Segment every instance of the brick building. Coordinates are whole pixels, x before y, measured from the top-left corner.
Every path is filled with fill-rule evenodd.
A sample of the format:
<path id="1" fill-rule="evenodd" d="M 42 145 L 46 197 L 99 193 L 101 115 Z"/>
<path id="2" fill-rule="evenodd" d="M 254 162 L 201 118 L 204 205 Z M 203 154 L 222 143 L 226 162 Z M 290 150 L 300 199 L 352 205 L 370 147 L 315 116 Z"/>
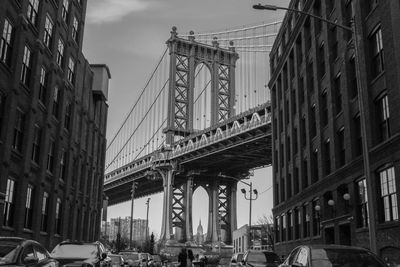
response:
<path id="1" fill-rule="evenodd" d="M 369 247 L 369 212 L 374 212 L 378 254 L 394 259 L 400 250 L 399 194 L 400 190 L 400 110 L 397 106 L 400 100 L 400 31 L 396 28 L 400 21 L 400 2 L 389 0 L 354 0 L 354 9 L 350 0 L 292 0 L 289 7 L 310 13 L 349 27 L 354 13 L 358 39 L 360 80 L 356 80 L 356 67 L 354 41 L 351 32 L 308 16 L 293 12 L 286 14 L 270 55 L 271 75 L 269 86 L 271 90 L 273 122 L 273 145 L 274 215 L 276 249 L 279 254 L 286 254 L 295 246 L 306 243 L 333 243 Z M 363 103 L 365 110 L 366 139 L 369 153 L 372 199 L 367 199 L 366 182 L 363 166 L 362 119 L 360 115 L 359 100 Z M 358 93 L 357 83 L 361 84 L 362 99 Z M 368 210 L 368 200 L 374 209 Z"/>
<path id="2" fill-rule="evenodd" d="M 17 236 L 34 239 L 51 248 L 64 239 L 83 240 L 94 240 L 99 238 L 101 209 L 102 205 L 106 123 L 108 107 L 106 103 L 108 91 L 109 69 L 104 65 L 90 65 L 82 54 L 82 44 L 86 5 L 86 0 L 1 0 L 0 5 L 0 132 L 0 192 L 5 193 L 5 203 L 0 204 L 0 236 Z"/>

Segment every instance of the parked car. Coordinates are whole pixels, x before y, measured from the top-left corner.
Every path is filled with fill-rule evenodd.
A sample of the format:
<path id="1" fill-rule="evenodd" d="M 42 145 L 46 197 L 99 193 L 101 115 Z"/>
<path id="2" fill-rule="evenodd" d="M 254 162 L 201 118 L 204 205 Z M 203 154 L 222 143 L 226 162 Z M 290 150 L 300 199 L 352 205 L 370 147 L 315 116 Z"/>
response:
<path id="1" fill-rule="evenodd" d="M 243 257 L 244 253 L 240 252 L 238 253 L 233 254 L 229 264 L 229 267 L 237 267 L 241 266 L 241 264 Z"/>
<path id="2" fill-rule="evenodd" d="M 374 254 L 368 250 L 363 248 L 349 246 L 335 245 L 305 245 L 294 248 L 281 266 L 279 267 L 305 267 L 303 266 L 312 267 L 386 267 L 385 263 Z"/>
<path id="3" fill-rule="evenodd" d="M 151 259 L 151 255 L 148 253 L 139 253 L 140 265 L 138 266 L 143 267 L 148 267 L 149 265 L 149 263 Z"/>
<path id="4" fill-rule="evenodd" d="M 244 255 L 241 264 L 244 267 L 278 267 L 281 262 L 279 256 L 275 253 L 271 251 L 261 250 L 248 250 Z"/>
<path id="5" fill-rule="evenodd" d="M 124 265 L 124 260 L 122 256 L 117 254 L 109 254 L 108 256 L 111 260 L 111 266 L 114 267 L 123 267 Z"/>
<path id="6" fill-rule="evenodd" d="M 103 244 L 97 241 L 96 242 L 88 243 L 73 241 L 64 241 L 55 246 L 55 247 L 51 253 L 51 256 L 59 261 L 61 265 L 66 267 L 71 266 L 76 266 L 78 265 L 88 267 L 94 266 L 97 267 L 111 267 L 111 259 L 108 257 Z"/>
<path id="7" fill-rule="evenodd" d="M 33 240 L 29 240 L 21 238 L 15 237 L 0 237 L 0 265 L 15 266 L 35 266 L 56 267 L 60 266 L 58 262 L 50 256 L 49 252 L 39 243 Z"/>
<path id="8" fill-rule="evenodd" d="M 127 266 L 132 267 L 140 267 L 140 263 L 139 254 L 138 252 L 127 251 L 123 251 L 118 254 L 122 256 L 124 260 L 124 264 Z"/>
<path id="9" fill-rule="evenodd" d="M 162 265 L 162 261 L 160 255 L 150 255 L 151 259 L 149 263 L 149 267 L 161 267 Z"/>

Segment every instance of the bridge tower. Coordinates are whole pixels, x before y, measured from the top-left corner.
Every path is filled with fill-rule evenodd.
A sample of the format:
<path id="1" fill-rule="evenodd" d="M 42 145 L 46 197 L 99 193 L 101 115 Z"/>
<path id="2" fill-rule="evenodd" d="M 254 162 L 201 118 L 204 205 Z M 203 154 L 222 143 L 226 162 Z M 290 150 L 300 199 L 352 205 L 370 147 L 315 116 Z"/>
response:
<path id="1" fill-rule="evenodd" d="M 188 40 L 179 38 L 175 27 L 172 27 L 171 36 L 167 43 L 169 48 L 170 62 L 169 88 L 167 128 L 163 130 L 166 135 L 166 143 L 171 145 L 175 140 L 175 136 L 179 137 L 190 135 L 193 131 L 194 84 L 196 67 L 202 63 L 206 65 L 211 73 L 211 125 L 213 125 L 226 120 L 234 115 L 235 93 L 235 65 L 239 55 L 235 52 L 232 41 L 229 49 L 220 48 L 216 39 L 213 40 L 212 46 L 196 42 L 192 30 L 190 33 Z"/>
<path id="2" fill-rule="evenodd" d="M 195 70 L 198 65 L 205 64 L 210 71 L 211 77 L 211 97 L 210 110 L 211 126 L 227 120 L 235 114 L 235 67 L 238 56 L 231 41 L 229 49 L 220 48 L 217 39 L 213 40 L 212 45 L 203 44 L 196 41 L 192 31 L 187 39 L 179 38 L 175 27 L 172 27 L 171 36 L 167 42 L 169 48 L 170 62 L 168 106 L 167 126 L 163 131 L 166 135 L 166 150 L 170 149 L 176 141 L 193 133 L 194 102 Z M 164 193 L 164 200 L 162 229 L 160 239 L 165 242 L 193 242 L 192 215 L 192 198 L 193 192 L 196 187 L 195 183 L 202 174 L 196 170 L 185 170 L 185 179 L 174 179 L 178 171 L 174 166 L 179 165 L 173 162 L 168 162 L 168 167 L 163 163 L 162 168 L 154 167 L 163 179 Z M 236 181 L 224 181 L 216 173 L 207 178 L 209 182 L 202 184 L 209 196 L 209 221 L 206 241 L 213 243 L 221 241 L 229 245 L 232 241 L 232 231 L 236 229 Z"/>

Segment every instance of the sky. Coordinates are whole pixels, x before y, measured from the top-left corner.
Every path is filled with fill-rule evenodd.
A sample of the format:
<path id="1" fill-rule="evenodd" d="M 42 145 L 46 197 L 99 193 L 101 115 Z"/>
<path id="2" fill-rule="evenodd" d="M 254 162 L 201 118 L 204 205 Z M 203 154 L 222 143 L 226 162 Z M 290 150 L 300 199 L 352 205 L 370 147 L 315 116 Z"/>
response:
<path id="1" fill-rule="evenodd" d="M 111 73 L 108 100 L 109 109 L 108 114 L 107 139 L 110 140 L 129 111 L 166 47 L 165 41 L 169 38 L 172 26 L 176 26 L 179 34 L 186 34 L 191 30 L 197 32 L 214 31 L 241 27 L 247 25 L 256 25 L 262 22 L 270 22 L 281 20 L 284 12 L 261 11 L 252 9 L 252 5 L 259 3 L 259 0 L 88 0 L 86 19 L 84 33 L 83 52 L 91 64 L 107 64 Z M 256 170 L 250 179 L 253 183 L 253 187 L 260 192 L 258 199 L 253 201 L 252 218 L 252 223 L 256 223 L 261 216 L 271 214 L 272 202 L 272 167 Z M 200 218 L 205 232 L 208 219 L 208 202 L 203 189 L 199 189 L 194 192 L 193 199 L 193 230 L 196 231 Z M 161 221 L 162 193 L 150 196 L 149 215 L 149 228 L 157 237 L 161 230 Z M 248 223 L 249 219 L 249 203 L 240 192 L 241 188 L 249 189 L 244 185 L 239 183 L 237 201 L 237 217 L 238 227 Z M 130 216 L 130 201 L 122 204 L 109 207 L 108 212 L 108 220 L 112 218 Z M 146 198 L 134 200 L 134 218 L 146 218 Z M 268 0 L 260 3 L 287 6 L 290 0 Z"/>

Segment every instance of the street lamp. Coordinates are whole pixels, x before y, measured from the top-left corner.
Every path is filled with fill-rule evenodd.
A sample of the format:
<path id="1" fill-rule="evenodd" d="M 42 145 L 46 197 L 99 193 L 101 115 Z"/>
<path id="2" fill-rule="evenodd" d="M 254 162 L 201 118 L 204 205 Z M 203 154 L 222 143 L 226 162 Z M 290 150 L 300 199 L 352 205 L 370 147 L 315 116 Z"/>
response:
<path id="1" fill-rule="evenodd" d="M 375 204 L 373 200 L 373 186 L 370 174 L 369 156 L 368 139 L 368 135 L 366 126 L 367 124 L 367 119 L 365 115 L 365 108 L 363 100 L 364 98 L 363 86 L 360 84 L 364 81 L 361 78 L 360 68 L 359 47 L 360 38 L 358 36 L 356 29 L 355 18 L 353 17 L 351 21 L 351 27 L 341 25 L 310 13 L 295 9 L 272 5 L 266 5 L 258 4 L 253 6 L 254 9 L 275 11 L 279 9 L 293 12 L 303 14 L 309 17 L 311 17 L 351 32 L 353 37 L 355 57 L 357 90 L 359 96 L 358 101 L 360 114 L 362 141 L 363 151 L 362 149 L 364 174 L 366 179 L 368 203 L 369 214 L 368 218 L 370 249 L 377 254 L 376 234 L 375 215 Z M 355 0 L 351 1 L 353 13 L 355 14 Z"/>
<path id="2" fill-rule="evenodd" d="M 149 206 L 150 198 L 148 198 L 145 204 L 147 205 L 147 209 L 146 220 L 146 240 L 145 238 L 146 242 L 146 246 L 148 242 L 148 220 L 149 210 Z"/>
<path id="3" fill-rule="evenodd" d="M 134 197 L 135 189 L 137 185 L 137 183 L 135 182 L 132 183 L 131 194 L 131 208 L 130 225 L 130 237 L 129 248 L 132 249 L 132 243 L 133 225 L 133 219 L 134 201 Z"/>
<path id="4" fill-rule="evenodd" d="M 249 186 L 249 197 L 247 197 L 246 193 L 247 193 L 245 189 L 243 187 L 241 190 L 246 200 L 249 200 L 249 233 L 251 233 L 251 224 L 252 206 L 252 201 L 257 199 L 258 197 L 258 191 L 252 187 L 252 182 L 248 183 L 241 180 L 233 176 L 230 176 L 219 173 L 218 176 L 224 178 L 228 178 L 233 179 L 246 185 Z M 254 193 L 255 197 L 253 199 L 253 195 Z M 249 240 L 251 236 L 249 234 Z"/>

